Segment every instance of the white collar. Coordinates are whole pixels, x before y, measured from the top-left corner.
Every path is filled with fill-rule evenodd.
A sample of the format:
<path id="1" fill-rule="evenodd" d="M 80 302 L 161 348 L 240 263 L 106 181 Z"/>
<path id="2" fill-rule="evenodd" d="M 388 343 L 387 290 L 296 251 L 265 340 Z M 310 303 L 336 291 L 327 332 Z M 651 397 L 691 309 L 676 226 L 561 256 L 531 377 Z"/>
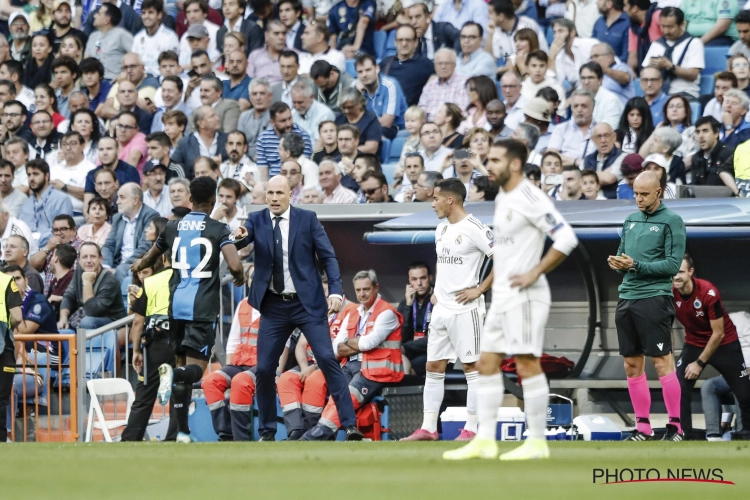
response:
<path id="1" fill-rule="evenodd" d="M 269 215 L 271 219 L 272 224 L 273 223 L 273 219 L 277 217 L 281 217 L 282 219 L 286 219 L 288 222 L 290 219 L 290 215 L 291 205 L 285 212 L 280 215 L 279 216 L 275 215 L 269 211 Z"/>
<path id="2" fill-rule="evenodd" d="M 380 300 L 381 299 L 381 295 L 379 293 L 377 297 L 370 308 L 366 310 L 364 308 L 365 306 L 361 304 L 359 305 L 358 309 L 360 316 L 362 319 L 365 317 L 365 313 L 371 313 Z"/>

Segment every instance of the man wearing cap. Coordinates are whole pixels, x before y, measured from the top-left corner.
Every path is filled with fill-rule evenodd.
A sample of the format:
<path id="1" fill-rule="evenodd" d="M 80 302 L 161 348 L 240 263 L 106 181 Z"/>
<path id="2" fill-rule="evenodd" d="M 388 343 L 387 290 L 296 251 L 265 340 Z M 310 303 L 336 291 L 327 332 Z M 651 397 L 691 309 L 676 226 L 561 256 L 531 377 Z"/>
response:
<path id="1" fill-rule="evenodd" d="M 600 123 L 595 126 L 592 132 L 592 138 L 596 146 L 597 151 L 590 154 L 584 158 L 584 163 L 583 168 L 592 170 L 597 172 L 602 192 L 607 199 L 613 199 L 617 198 L 617 186 L 622 177 L 621 167 L 623 159 L 628 155 L 615 146 L 616 135 L 612 127 L 606 123 Z"/>
<path id="2" fill-rule="evenodd" d="M 643 158 L 637 153 L 627 154 L 622 161 L 621 168 L 622 179 L 617 186 L 617 199 L 634 199 L 633 185 L 636 178 L 643 170 Z"/>
<path id="3" fill-rule="evenodd" d="M 734 177 L 734 165 L 733 161 L 734 149 L 720 141 L 720 124 L 716 119 L 710 116 L 704 116 L 697 120 L 695 126 L 695 131 L 700 151 L 691 157 L 692 185 L 719 186 L 726 185 L 735 196 L 739 193 Z"/>
<path id="4" fill-rule="evenodd" d="M 184 4 L 184 9 L 185 15 L 190 26 L 186 32 L 182 35 L 180 42 L 180 63 L 183 67 L 188 65 L 190 61 L 190 56 L 195 49 L 191 47 L 190 38 L 201 39 L 208 38 L 208 46 L 202 47 L 209 55 L 210 60 L 215 63 L 219 60 L 221 55 L 217 49 L 216 43 L 219 26 L 208 20 L 208 16 L 209 12 L 207 3 L 202 0 L 186 0 Z M 206 29 L 200 29 L 201 26 Z"/>
<path id="5" fill-rule="evenodd" d="M 98 59 L 104 67 L 104 78 L 108 80 L 114 80 L 122 72 L 122 60 L 131 48 L 133 43 L 133 34 L 118 26 L 122 19 L 122 11 L 112 3 L 104 3 L 93 15 L 93 25 L 98 30 L 90 33 L 84 56 Z"/>
<path id="6" fill-rule="evenodd" d="M 530 99 L 523 109 L 524 118 L 524 122 L 534 125 L 540 130 L 540 136 L 534 151 L 538 153 L 543 153 L 546 149 L 549 143 L 555 125 L 551 125 L 551 115 L 547 101 L 539 97 L 535 97 Z M 489 113 L 487 110 L 486 113 L 489 120 Z"/>
<path id="7" fill-rule="evenodd" d="M 168 170 L 167 166 L 160 162 L 149 161 L 144 166 L 144 174 L 146 185 L 144 190 L 143 203 L 147 206 L 158 212 L 161 217 L 167 218 L 171 216 L 173 207 L 169 195 L 169 188 L 166 184 L 166 178 Z"/>
<path id="8" fill-rule="evenodd" d="M 8 19 L 8 23 L 12 41 L 11 48 L 11 55 L 14 60 L 25 63 L 30 56 L 31 52 L 31 39 L 29 36 L 30 25 L 28 15 L 22 11 L 12 12 Z"/>
<path id="9" fill-rule="evenodd" d="M 52 43 L 53 53 L 58 54 L 62 40 L 65 36 L 72 35 L 79 39 L 84 48 L 88 40 L 88 36 L 84 32 L 77 29 L 72 26 L 72 17 L 71 0 L 55 0 L 53 4 L 53 23 L 50 29 L 50 42 Z"/>
<path id="10" fill-rule="evenodd" d="M 493 99 L 487 104 L 485 112 L 486 118 L 491 128 L 490 128 L 489 132 L 493 140 L 509 138 L 514 131 L 505 124 L 505 119 L 507 115 L 504 103 L 498 99 Z"/>
<path id="11" fill-rule="evenodd" d="M 179 61 L 182 68 L 187 67 L 190 63 L 192 54 L 200 50 L 205 51 L 208 55 L 209 59 L 213 64 L 218 58 L 216 51 L 211 51 L 210 46 L 211 40 L 209 30 L 202 24 L 194 24 L 188 28 L 180 43 Z"/>

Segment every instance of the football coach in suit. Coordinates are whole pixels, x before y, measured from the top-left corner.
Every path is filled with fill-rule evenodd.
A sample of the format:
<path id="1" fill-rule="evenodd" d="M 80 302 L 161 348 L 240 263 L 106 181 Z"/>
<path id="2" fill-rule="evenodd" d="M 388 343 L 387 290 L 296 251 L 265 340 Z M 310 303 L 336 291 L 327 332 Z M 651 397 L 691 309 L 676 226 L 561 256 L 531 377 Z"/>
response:
<path id="1" fill-rule="evenodd" d="M 363 436 L 355 427 L 355 416 L 347 381 L 332 349 L 327 315 L 340 310 L 343 298 L 339 267 L 333 248 L 314 212 L 290 206 L 290 187 L 286 177 L 276 176 L 269 181 L 266 192 L 267 209 L 249 214 L 245 226 L 235 230 L 236 244 L 239 250 L 253 241 L 255 245 L 255 272 L 248 298 L 250 303 L 261 315 L 257 346 L 256 386 L 259 411 L 259 432 L 261 441 L 273 441 L 276 431 L 276 402 L 275 377 L 279 359 L 286 343 L 294 329 L 298 328 L 304 333 L 327 383 L 328 389 L 336 404 L 342 426 L 346 431 L 346 440 L 362 440 Z M 327 274 L 330 294 L 326 300 L 316 261 L 316 257 Z"/>

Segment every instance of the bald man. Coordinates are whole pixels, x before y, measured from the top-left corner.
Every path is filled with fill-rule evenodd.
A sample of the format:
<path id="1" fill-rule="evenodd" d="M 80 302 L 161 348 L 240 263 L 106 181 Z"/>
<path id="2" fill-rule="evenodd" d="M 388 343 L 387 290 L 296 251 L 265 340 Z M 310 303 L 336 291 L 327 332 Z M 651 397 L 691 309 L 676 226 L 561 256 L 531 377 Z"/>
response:
<path id="1" fill-rule="evenodd" d="M 608 123 L 600 123 L 595 126 L 592 132 L 591 138 L 596 146 L 597 151 L 585 156 L 583 169 L 589 169 L 597 172 L 602 190 L 602 194 L 608 199 L 617 199 L 617 186 L 623 177 L 621 166 L 623 160 L 627 154 L 615 146 L 616 135 L 614 130 Z"/>
<path id="2" fill-rule="evenodd" d="M 315 213 L 290 205 L 290 184 L 286 177 L 278 175 L 271 178 L 266 189 L 267 209 L 250 213 L 244 226 L 235 230 L 236 246 L 240 249 L 255 242 L 255 273 L 248 297 L 249 302 L 263 317 L 258 334 L 256 376 L 256 397 L 259 409 L 259 433 L 261 441 L 274 441 L 276 433 L 276 369 L 285 344 L 296 327 L 302 330 L 321 370 L 337 409 L 338 422 L 321 419 L 322 423 L 345 429 L 347 440 L 362 440 L 364 435 L 355 427 L 355 416 L 347 379 L 332 351 L 327 315 L 340 311 L 343 294 L 338 262 L 333 248 Z M 316 260 L 328 278 L 329 294 L 326 298 Z"/>
<path id="3" fill-rule="evenodd" d="M 608 258 L 610 268 L 624 275 L 615 317 L 620 353 L 623 357 L 629 392 L 638 425 L 628 440 L 634 441 L 647 441 L 655 438 L 649 421 L 651 400 L 648 383 L 645 373 L 645 356 L 650 356 L 660 380 L 669 420 L 663 440 L 682 441 L 683 435 L 680 420 L 681 387 L 675 371 L 675 364 L 671 340 L 671 328 L 675 315 L 672 290 L 672 279 L 680 269 L 686 246 L 686 231 L 681 217 L 668 209 L 661 200 L 661 189 L 658 177 L 653 172 L 647 171 L 640 174 L 634 182 L 634 195 L 639 211 L 627 217 L 623 226 L 621 241 L 617 254 Z"/>

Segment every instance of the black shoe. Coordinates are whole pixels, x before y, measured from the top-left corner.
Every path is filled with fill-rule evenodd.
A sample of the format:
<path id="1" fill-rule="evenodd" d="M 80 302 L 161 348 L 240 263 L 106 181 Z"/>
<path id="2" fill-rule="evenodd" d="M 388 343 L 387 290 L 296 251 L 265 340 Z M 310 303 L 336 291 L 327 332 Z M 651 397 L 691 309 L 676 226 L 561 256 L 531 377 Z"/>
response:
<path id="1" fill-rule="evenodd" d="M 679 442 L 684 440 L 684 435 L 678 431 L 677 426 L 670 424 L 666 424 L 666 432 L 661 441 L 670 441 Z"/>
<path id="2" fill-rule="evenodd" d="M 287 438 L 287 441 L 296 441 L 300 440 L 305 433 L 305 431 L 303 430 L 294 430 L 289 433 L 289 434 Z"/>
<path id="3" fill-rule="evenodd" d="M 275 441 L 275 433 L 268 432 L 266 433 L 261 434 L 258 440 L 260 442 L 271 442 Z"/>
<path id="4" fill-rule="evenodd" d="M 346 435 L 346 441 L 362 441 L 364 438 L 363 434 L 354 426 L 350 426 L 345 429 Z"/>
<path id="5" fill-rule="evenodd" d="M 746 430 L 744 429 L 740 431 L 736 431 L 731 433 L 732 439 L 732 441 L 749 441 L 750 439 L 750 430 Z"/>
<path id="6" fill-rule="evenodd" d="M 654 435 L 653 434 L 649 435 L 637 430 L 636 430 L 634 431 L 633 431 L 630 437 L 625 440 L 628 441 L 649 441 L 654 439 Z"/>

